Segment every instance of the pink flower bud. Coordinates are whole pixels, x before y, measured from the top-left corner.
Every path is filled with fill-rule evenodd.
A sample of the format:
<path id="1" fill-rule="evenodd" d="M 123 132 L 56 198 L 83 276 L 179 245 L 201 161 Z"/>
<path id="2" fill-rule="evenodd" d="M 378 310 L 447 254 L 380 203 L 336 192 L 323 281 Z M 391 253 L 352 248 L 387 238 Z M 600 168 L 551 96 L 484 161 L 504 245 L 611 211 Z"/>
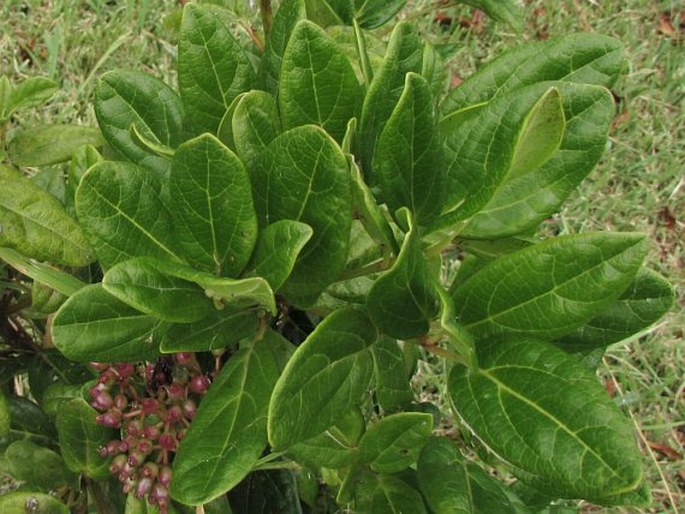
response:
<path id="1" fill-rule="evenodd" d="M 155 497 L 156 503 L 160 506 L 168 501 L 168 489 L 158 482 L 154 484 L 150 493 L 150 498 Z"/>
<path id="2" fill-rule="evenodd" d="M 118 379 L 118 377 L 114 370 L 108 369 L 101 373 L 98 382 L 105 385 L 110 386 L 116 383 Z"/>
<path id="3" fill-rule="evenodd" d="M 178 363 L 185 366 L 186 365 L 190 364 L 193 360 L 194 356 L 193 353 L 189 352 L 181 352 L 176 354 L 176 359 Z"/>
<path id="4" fill-rule="evenodd" d="M 145 454 L 149 454 L 152 450 L 152 444 L 148 441 L 143 439 L 139 441 L 138 446 L 138 450 L 143 453 Z"/>
<path id="5" fill-rule="evenodd" d="M 124 410 L 128 407 L 128 399 L 125 395 L 121 394 L 119 394 L 114 397 L 114 403 L 115 407 L 123 411 Z"/>
<path id="6" fill-rule="evenodd" d="M 105 391 L 102 391 L 97 395 L 91 403 L 93 406 L 95 408 L 102 411 L 112 408 L 114 406 L 114 402 L 111 394 Z"/>
<path id="7" fill-rule="evenodd" d="M 146 425 L 143 430 L 143 434 L 142 434 L 145 438 L 153 441 L 158 439 L 161 433 L 160 428 L 155 425 Z"/>
<path id="8" fill-rule="evenodd" d="M 121 379 L 126 380 L 130 378 L 134 373 L 135 369 L 134 365 L 130 363 L 120 363 L 116 365 L 116 370 L 119 375 Z"/>
<path id="9" fill-rule="evenodd" d="M 158 465 L 152 462 L 146 462 L 142 467 L 141 472 L 141 476 L 149 478 L 156 478 L 158 474 L 159 470 Z"/>
<path id="10" fill-rule="evenodd" d="M 121 416 L 121 412 L 116 410 L 112 410 L 96 416 L 96 422 L 106 427 L 111 428 L 117 428 L 120 426 Z"/>
<path id="11" fill-rule="evenodd" d="M 178 405 L 174 405 L 166 411 L 165 420 L 171 423 L 176 423 L 180 421 L 183 417 L 183 413 L 182 409 Z"/>
<path id="12" fill-rule="evenodd" d="M 142 430 L 141 421 L 134 419 L 129 421 L 125 428 L 126 428 L 126 434 L 129 436 L 135 437 L 141 434 Z"/>
<path id="13" fill-rule="evenodd" d="M 164 465 L 159 468 L 158 473 L 158 481 L 164 488 L 168 488 L 172 478 L 172 470 L 170 466 Z"/>
<path id="14" fill-rule="evenodd" d="M 94 399 L 102 393 L 100 392 L 106 391 L 108 388 L 105 384 L 99 383 L 89 389 L 89 393 L 91 398 Z"/>
<path id="15" fill-rule="evenodd" d="M 146 458 L 145 454 L 137 450 L 134 450 L 129 452 L 127 463 L 133 468 L 137 467 L 141 465 L 145 462 Z"/>
<path id="16" fill-rule="evenodd" d="M 90 362 L 89 365 L 95 370 L 99 372 L 103 372 L 104 371 L 110 367 L 110 363 L 94 362 Z"/>
<path id="17" fill-rule="evenodd" d="M 204 394 L 207 390 L 211 383 L 210 379 L 204 375 L 199 375 L 193 377 L 190 382 L 190 387 L 189 385 L 191 391 L 197 394 Z"/>
<path id="18" fill-rule="evenodd" d="M 197 412 L 197 407 L 194 401 L 190 400 L 186 400 L 183 404 L 183 412 L 186 418 L 190 420 L 194 418 Z"/>
<path id="19" fill-rule="evenodd" d="M 152 398 L 144 398 L 141 402 L 141 409 L 144 414 L 153 414 L 158 412 L 159 408 L 159 404 L 157 400 Z"/>
<path id="20" fill-rule="evenodd" d="M 135 490 L 135 494 L 136 498 L 141 499 L 151 491 L 153 484 L 153 480 L 150 478 L 144 477 L 139 480 Z"/>
<path id="21" fill-rule="evenodd" d="M 178 381 L 176 380 L 166 388 L 168 398 L 174 400 L 179 400 L 185 398 L 186 392 L 185 387 Z"/>
<path id="22" fill-rule="evenodd" d="M 117 474 L 121 472 L 126 464 L 127 460 L 127 456 L 120 454 L 115 457 L 109 467 L 109 471 L 113 474 Z"/>
<path id="23" fill-rule="evenodd" d="M 171 451 L 175 451 L 177 446 L 176 442 L 176 438 L 171 434 L 165 433 L 160 436 L 159 441 L 160 446 L 165 450 Z"/>

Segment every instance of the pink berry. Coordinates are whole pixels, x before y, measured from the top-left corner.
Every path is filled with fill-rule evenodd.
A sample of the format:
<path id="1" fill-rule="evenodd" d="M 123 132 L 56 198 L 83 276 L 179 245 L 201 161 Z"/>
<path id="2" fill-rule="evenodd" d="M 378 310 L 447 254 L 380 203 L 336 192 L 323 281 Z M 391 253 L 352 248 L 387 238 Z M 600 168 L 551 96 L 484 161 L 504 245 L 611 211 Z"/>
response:
<path id="1" fill-rule="evenodd" d="M 190 382 L 190 387 L 189 385 L 191 391 L 197 394 L 204 394 L 207 390 L 211 383 L 209 378 L 204 375 L 199 375 L 193 377 Z"/>
<path id="2" fill-rule="evenodd" d="M 190 352 L 181 352 L 176 354 L 176 359 L 179 364 L 183 365 L 187 365 L 191 363 L 193 359 L 193 354 Z"/>
<path id="3" fill-rule="evenodd" d="M 180 382 L 176 380 L 166 388 L 168 398 L 173 399 L 183 399 L 185 396 L 185 388 Z"/>

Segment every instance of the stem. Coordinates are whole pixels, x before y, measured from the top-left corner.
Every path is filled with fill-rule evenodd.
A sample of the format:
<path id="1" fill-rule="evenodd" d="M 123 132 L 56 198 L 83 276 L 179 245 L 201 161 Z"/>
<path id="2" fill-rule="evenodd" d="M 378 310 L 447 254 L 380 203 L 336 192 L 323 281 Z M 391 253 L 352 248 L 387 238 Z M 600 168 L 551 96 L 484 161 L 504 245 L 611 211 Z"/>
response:
<path id="1" fill-rule="evenodd" d="M 419 343 L 422 348 L 428 352 L 446 359 L 466 365 L 467 367 L 471 367 L 471 363 L 463 356 L 445 349 L 439 346 L 433 341 L 424 336 L 425 337 L 420 338 Z"/>
<path id="2" fill-rule="evenodd" d="M 336 282 L 339 282 L 383 271 L 392 266 L 394 259 L 382 259 L 360 267 L 343 271 Z"/>
<path id="3" fill-rule="evenodd" d="M 366 47 L 363 32 L 356 19 L 353 22 L 357 52 L 358 52 L 359 57 L 364 80 L 367 90 L 373 78 L 373 73 Z"/>
<path id="4" fill-rule="evenodd" d="M 276 462 L 266 463 L 262 465 L 257 465 L 252 468 L 252 471 L 259 471 L 281 469 L 298 470 L 302 467 L 297 463 L 293 461 L 274 461 Z"/>
<path id="5" fill-rule="evenodd" d="M 87 477 L 83 478 L 87 483 L 87 487 L 94 504 L 96 512 L 99 514 L 115 514 L 111 507 L 111 501 L 106 496 L 98 483 Z"/>
<path id="6" fill-rule="evenodd" d="M 264 34 L 265 42 L 271 30 L 273 19 L 273 13 L 271 4 L 271 0 L 260 0 L 259 6 L 261 15 Z"/>

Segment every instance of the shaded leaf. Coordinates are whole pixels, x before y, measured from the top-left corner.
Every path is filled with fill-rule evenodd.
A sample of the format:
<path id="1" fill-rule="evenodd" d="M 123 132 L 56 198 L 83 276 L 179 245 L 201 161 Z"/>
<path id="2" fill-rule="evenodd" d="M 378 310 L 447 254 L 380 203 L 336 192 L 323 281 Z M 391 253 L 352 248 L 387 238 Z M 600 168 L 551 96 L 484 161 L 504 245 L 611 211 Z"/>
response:
<path id="1" fill-rule="evenodd" d="M 409 383 L 410 378 L 406 371 L 404 354 L 397 341 L 383 336 L 372 349 L 372 354 L 374 358 L 375 393 L 378 404 L 386 411 L 392 411 L 411 402 L 415 398 Z"/>
<path id="2" fill-rule="evenodd" d="M 5 514 L 27 514 L 27 504 L 32 509 L 30 514 L 70 514 L 69 508 L 53 496 L 48 494 L 22 491 L 23 492 L 11 492 L 0 496 L 0 510 Z"/>
<path id="3" fill-rule="evenodd" d="M 361 479 L 355 490 L 355 507 L 357 512 L 368 514 L 406 513 L 419 514 L 426 514 L 426 509 L 421 494 L 414 488 L 398 477 L 390 475 L 367 476 Z"/>
<path id="4" fill-rule="evenodd" d="M 38 262 L 33 259 L 26 257 L 15 251 L 9 248 L 0 248 L 0 258 L 21 273 L 34 280 L 34 283 L 43 284 L 64 295 L 69 296 L 87 285 L 77 278 L 63 271 L 43 263 Z"/>
<path id="5" fill-rule="evenodd" d="M 236 151 L 244 163 L 247 169 L 251 169 L 258 162 L 260 155 L 271 141 L 281 132 L 280 117 L 275 98 L 269 94 L 261 91 L 251 91 L 240 98 L 231 121 Z"/>
<path id="6" fill-rule="evenodd" d="M 29 77 L 13 87 L 8 87 L 6 102 L 0 102 L 1 109 L 0 110 L 0 121 L 4 121 L 9 118 L 11 114 L 17 110 L 42 104 L 50 98 L 58 90 L 58 84 L 48 78 L 42 77 Z M 6 81 L 7 79 L 3 76 Z"/>
<path id="7" fill-rule="evenodd" d="M 362 3 L 356 1 L 357 7 L 355 14 L 355 18 L 361 27 L 368 29 L 372 29 L 380 27 L 392 19 L 404 6 L 408 0 L 366 0 Z"/>
<path id="8" fill-rule="evenodd" d="M 482 10 L 490 17 L 498 21 L 505 22 L 513 28 L 519 30 L 522 28 L 523 22 L 522 10 L 514 0 L 460 0 L 460 2 Z"/>
<path id="9" fill-rule="evenodd" d="M 17 166 L 44 166 L 69 161 L 76 150 L 81 146 L 86 145 L 101 146 L 103 142 L 100 131 L 96 128 L 86 126 L 49 124 L 36 127 L 21 129 L 10 140 L 7 147 L 9 157 Z"/>
<path id="10" fill-rule="evenodd" d="M 10 444 L 5 452 L 5 457 L 9 465 L 10 475 L 16 480 L 46 490 L 55 489 L 66 484 L 69 479 L 69 471 L 58 453 L 25 439 Z"/>

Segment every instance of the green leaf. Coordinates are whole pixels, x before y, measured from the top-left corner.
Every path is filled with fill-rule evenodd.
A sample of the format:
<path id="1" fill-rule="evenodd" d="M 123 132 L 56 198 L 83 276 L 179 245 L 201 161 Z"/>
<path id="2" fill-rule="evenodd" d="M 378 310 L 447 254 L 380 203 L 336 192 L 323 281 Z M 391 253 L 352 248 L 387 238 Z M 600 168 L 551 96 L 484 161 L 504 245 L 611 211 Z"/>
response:
<path id="1" fill-rule="evenodd" d="M 16 481 L 26 482 L 31 486 L 38 487 L 45 490 L 55 489 L 66 484 L 69 479 L 69 471 L 58 453 L 25 439 L 13 442 L 4 453 L 9 465 L 9 473 Z"/>
<path id="2" fill-rule="evenodd" d="M 405 412 L 384 417 L 378 422 L 370 427 L 361 439 L 359 445 L 359 461 L 368 465 L 374 471 L 380 473 L 397 473 L 415 463 L 421 449 L 428 440 L 432 429 L 433 415 L 415 412 Z"/>
<path id="3" fill-rule="evenodd" d="M 516 30 L 521 30 L 523 25 L 523 13 L 521 7 L 513 0 L 459 0 L 459 2 L 484 11 L 487 15 L 495 20 L 506 23 Z"/>
<path id="4" fill-rule="evenodd" d="M 70 215 L 75 216 L 74 198 L 79 184 L 83 176 L 90 167 L 104 159 L 93 145 L 87 145 L 78 148 L 73 154 L 67 170 L 66 199 L 67 211 Z"/>
<path id="5" fill-rule="evenodd" d="M 306 8 L 307 19 L 312 21 L 321 27 L 326 28 L 332 25 L 339 25 L 344 23 L 341 14 L 345 15 L 349 13 L 349 9 L 341 10 L 339 5 L 347 0 L 304 0 Z"/>
<path id="6" fill-rule="evenodd" d="M 313 234 L 312 228 L 308 224 L 290 220 L 282 220 L 269 225 L 261 231 L 253 255 L 245 273 L 247 277 L 254 276 L 261 277 L 268 281 L 272 290 L 276 292 L 283 284 L 291 273 L 296 261 L 302 250 Z"/>
<path id="7" fill-rule="evenodd" d="M 416 223 L 426 226 L 441 213 L 444 188 L 444 171 L 441 147 L 438 137 L 433 111 L 433 102 L 428 83 L 419 75 L 411 72 L 407 74 L 403 93 L 393 111 L 378 139 L 375 149 L 372 166 L 377 180 L 389 209 L 393 214 L 402 207 L 408 207 L 413 214 Z"/>
<path id="8" fill-rule="evenodd" d="M 408 404 L 414 399 L 414 395 L 409 385 L 410 378 L 406 371 L 404 354 L 397 341 L 387 337 L 381 337 L 371 350 L 374 358 L 375 390 L 377 402 L 386 412 L 391 411 Z"/>
<path id="9" fill-rule="evenodd" d="M 9 433 L 11 425 L 11 414 L 8 400 L 6 395 L 4 391 L 0 390 L 0 437 L 4 437 Z"/>
<path id="10" fill-rule="evenodd" d="M 256 340 L 236 353 L 220 371 L 202 402 L 174 460 L 174 477 L 170 491 L 172 497 L 184 503 L 195 505 L 206 502 L 233 488 L 248 474 L 259 458 L 267 443 L 266 418 L 270 395 L 279 374 L 275 359 L 270 347 L 276 343 L 273 339 L 282 337 L 269 330 L 263 340 Z"/>
<path id="11" fill-rule="evenodd" d="M 366 182 L 373 185 L 374 177 L 371 165 L 376 141 L 387 121 L 390 117 L 403 92 L 407 73 L 411 72 L 420 73 L 422 69 L 423 52 L 421 42 L 415 29 L 412 25 L 406 22 L 400 22 L 394 27 L 382 65 L 375 73 L 364 100 L 361 114 L 359 134 L 358 138 L 359 146 L 358 155 Z"/>
<path id="12" fill-rule="evenodd" d="M 45 441 L 46 440 L 53 440 L 56 433 L 52 422 L 36 403 L 24 397 L 11 396 L 8 400 L 10 409 L 11 430 L 24 436 L 26 440 L 33 439 Z"/>
<path id="13" fill-rule="evenodd" d="M 425 78 L 428 83 L 436 105 L 438 100 L 443 96 L 448 80 L 448 69 L 444 60 L 439 52 L 432 44 L 425 43 L 423 50 L 421 76 Z"/>
<path id="14" fill-rule="evenodd" d="M 106 291 L 131 307 L 144 313 L 165 321 L 181 323 L 192 323 L 200 320 L 210 314 L 214 309 L 212 301 L 206 296 L 202 288 L 196 284 L 167 274 L 157 266 L 157 261 L 146 257 L 132 259 L 119 263 L 107 271 L 103 277 L 102 284 Z"/>
<path id="15" fill-rule="evenodd" d="M 81 289 L 70 297 L 61 307 L 53 320 L 52 335 L 55 346 L 69 359 L 84 362 L 96 361 L 103 362 L 150 360 L 158 356 L 157 345 L 152 342 L 152 332 L 158 322 L 153 318 L 134 309 L 112 296 L 99 284 L 93 284 Z"/>
<path id="16" fill-rule="evenodd" d="M 75 473 L 82 473 L 93 479 L 106 479 L 110 474 L 108 468 L 109 462 L 99 454 L 99 448 L 114 438 L 114 431 L 106 428 L 97 423 L 95 419 L 97 412 L 92 408 L 81 398 L 76 398 L 61 405 L 57 413 L 56 424 L 59 437 L 60 451 L 68 468 Z"/>
<path id="17" fill-rule="evenodd" d="M 0 96 L 0 122 L 7 120 L 16 110 L 42 104 L 48 100 L 58 89 L 58 84 L 51 80 L 43 77 L 29 77 L 14 87 L 12 87 L 7 78 L 3 76 L 4 87 L 0 91 L 5 90 Z"/>
<path id="18" fill-rule="evenodd" d="M 473 369 L 477 368 L 477 361 L 474 342 L 471 335 L 457 320 L 454 304 L 449 294 L 440 283 L 434 281 L 434 289 L 440 301 L 440 311 L 439 324 L 442 334 L 457 353 L 462 363 Z"/>
<path id="19" fill-rule="evenodd" d="M 428 332 L 430 322 L 437 314 L 438 305 L 436 296 L 431 284 L 425 259 L 422 253 L 418 229 L 408 216 L 410 229 L 404 239 L 400 253 L 392 268 L 376 280 L 367 297 L 367 307 L 372 318 L 382 333 L 398 339 L 408 339 L 424 335 Z"/>
<path id="20" fill-rule="evenodd" d="M 625 67 L 625 60 L 621 43 L 613 38 L 596 34 L 580 33 L 566 36 L 546 42 L 531 42 L 507 53 L 489 63 L 465 81 L 457 88 L 452 89 L 441 105 L 441 112 L 446 115 L 462 109 L 489 101 L 499 95 L 505 94 L 520 87 L 544 81 L 558 81 L 591 84 L 607 87 L 611 87 Z"/>
<path id="21" fill-rule="evenodd" d="M 247 169 L 253 168 L 259 160 L 259 156 L 264 152 L 268 144 L 281 132 L 280 117 L 275 98 L 271 95 L 262 91 L 251 91 L 241 97 L 235 109 L 231 123 L 236 152 L 245 164 Z"/>
<path id="22" fill-rule="evenodd" d="M 84 175 L 78 188 L 75 200 L 76 214 L 81 225 L 102 264 L 106 268 L 134 257 L 143 256 L 157 257 L 168 260 L 181 261 L 176 250 L 177 237 L 172 227 L 171 214 L 160 198 L 162 187 L 160 180 L 152 173 L 131 163 L 111 161 L 105 161 L 95 165 Z"/>
<path id="23" fill-rule="evenodd" d="M 255 335 L 259 327 L 260 311 L 225 307 L 215 311 L 199 321 L 194 323 L 174 324 L 162 333 L 160 344 L 160 350 L 165 353 L 210 351 L 227 347 L 237 343 L 241 340 Z"/>
<path id="24" fill-rule="evenodd" d="M 645 240 L 643 235 L 630 233 L 592 233 L 579 235 L 558 237 L 499 258 L 477 272 L 457 289 L 453 297 L 459 321 L 478 338 L 509 334 L 549 339 L 557 338 L 582 326 L 618 299 L 629 286 L 638 270 L 645 254 Z"/>
<path id="25" fill-rule="evenodd" d="M 358 480 L 362 482 L 355 488 L 355 512 L 362 514 L 377 514 L 400 513 L 426 514 L 426 509 L 420 493 L 415 489 L 397 476 L 389 475 L 378 475 L 374 476 L 367 476 Z"/>
<path id="26" fill-rule="evenodd" d="M 516 234 L 534 227 L 559 209 L 563 203 L 594 167 L 605 150 L 609 128 L 615 112 L 615 105 L 610 92 L 604 88 L 588 85 L 568 83 L 557 83 L 556 87 L 562 96 L 566 126 L 560 146 L 548 159 L 537 168 L 529 167 L 524 174 L 515 177 L 511 169 L 509 175 L 499 186 L 491 198 L 470 221 L 460 234 L 464 237 L 485 238 L 503 237 Z M 533 87 L 541 91 L 547 87 L 544 83 Z"/>
<path id="27" fill-rule="evenodd" d="M 250 259 L 257 237 L 257 221 L 252 200 L 250 179 L 239 158 L 212 135 L 204 134 L 179 146 L 173 157 L 170 179 L 171 189 L 173 193 L 169 207 L 178 247 L 190 263 L 218 275 L 238 276 Z"/>
<path id="28" fill-rule="evenodd" d="M 355 13 L 355 18 L 361 27 L 368 29 L 372 29 L 380 27 L 392 19 L 404 6 L 408 0 L 364 0 L 359 7 L 360 2 L 356 2 L 358 6 Z"/>
<path id="29" fill-rule="evenodd" d="M 260 63 L 258 74 L 260 84 L 270 93 L 275 96 L 277 94 L 283 55 L 294 28 L 299 21 L 305 18 L 307 14 L 304 0 L 284 0 L 274 16 L 272 25 Z"/>
<path id="30" fill-rule="evenodd" d="M 42 190 L 32 182 L 13 169 L 0 165 L 0 213 L 2 221 L 0 225 L 0 247 L 9 247 L 23 254 L 38 260 L 44 260 L 68 266 L 83 266 L 93 261 L 93 254 L 79 226 L 65 211 L 61 203 L 50 194 Z"/>
<path id="31" fill-rule="evenodd" d="M 278 97 L 283 126 L 288 129 L 308 124 L 314 124 L 322 127 L 339 143 L 344 137 L 348 120 L 356 116 L 362 100 L 362 91 L 352 67 L 346 56 L 322 29 L 310 21 L 302 20 L 297 23 L 288 43 L 282 61 Z"/>
<path id="32" fill-rule="evenodd" d="M 373 371 L 373 362 L 370 349 L 379 337 L 373 324 L 363 310 L 351 307 L 332 312 L 296 350 L 275 386 L 269 409 L 268 431 L 270 444 L 277 449 L 283 449 L 316 436 L 328 429 L 345 416 L 360 400 L 371 380 Z"/>
<path id="33" fill-rule="evenodd" d="M 11 492 L 0 496 L 0 510 L 5 514 L 27 514 L 27 504 L 31 509 L 30 514 L 70 514 L 69 508 L 53 496 L 49 494 L 34 492 L 20 492 Z"/>
<path id="34" fill-rule="evenodd" d="M 632 426 L 606 394 L 593 373 L 571 356 L 548 344 L 532 340 L 483 340 L 478 345 L 479 371 L 470 373 L 465 367 L 453 367 L 449 380 L 449 388 L 454 408 L 465 423 L 496 455 L 525 474 L 525 481 L 552 497 L 584 498 L 592 502 L 601 503 L 614 496 L 638 489 L 642 481 L 641 457 L 632 434 Z"/>
<path id="35" fill-rule="evenodd" d="M 256 211 L 262 227 L 284 219 L 305 223 L 313 229 L 313 235 L 300 254 L 292 273 L 282 290 L 284 296 L 294 303 L 304 305 L 312 303 L 325 287 L 331 283 L 344 268 L 348 251 L 352 202 L 349 171 L 345 157 L 335 142 L 322 130 L 313 126 L 303 126 L 286 132 L 280 135 L 269 144 L 261 162 L 253 171 L 252 180 Z"/>
<path id="36" fill-rule="evenodd" d="M 624 340 L 647 328 L 661 318 L 674 304 L 674 292 L 669 282 L 659 274 L 643 267 L 638 272 L 634 280 L 617 301 L 612 304 L 598 315 L 594 317 L 585 325 L 561 338 L 557 342 L 558 346 L 567 351 L 585 351 L 600 347 L 604 347 Z"/>
<path id="37" fill-rule="evenodd" d="M 256 79 L 255 71 L 239 42 L 234 38 L 228 25 L 207 6 L 196 4 L 188 4 L 184 8 L 178 48 L 178 73 L 179 89 L 188 118 L 197 134 L 204 132 L 216 133 L 223 115 L 235 97 L 241 93 L 252 89 Z"/>
<path id="38" fill-rule="evenodd" d="M 67 384 L 63 382 L 54 382 L 47 387 L 43 394 L 41 402 L 42 409 L 49 418 L 55 419 L 64 404 L 75 398 L 82 398 L 83 393 L 81 384 Z"/>
<path id="39" fill-rule="evenodd" d="M 58 269 L 26 257 L 9 248 L 0 248 L 0 258 L 11 266 L 37 283 L 43 284 L 66 296 L 71 295 L 87 285 L 76 277 Z"/>
<path id="40" fill-rule="evenodd" d="M 28 166 L 39 167 L 69 161 L 76 150 L 83 145 L 101 146 L 103 142 L 100 132 L 97 128 L 77 125 L 65 125 L 50 124 L 36 127 L 22 129 L 15 133 L 8 143 L 7 149 L 9 158 L 18 166 Z"/>
<path id="41" fill-rule="evenodd" d="M 465 460 L 455 443 L 445 437 L 432 437 L 422 450 L 417 464 L 417 476 L 421 491 L 432 511 L 438 514 L 515 514 L 520 512 L 513 507 L 503 488 L 503 484 L 486 473 L 475 464 Z"/>
<path id="42" fill-rule="evenodd" d="M 162 81 L 143 72 L 115 70 L 107 73 L 101 78 L 95 91 L 94 107 L 96 116 L 103 135 L 109 144 L 129 161 L 163 175 L 168 173 L 169 163 L 168 158 L 161 157 L 140 143 L 131 131 L 131 126 L 135 125 L 138 132 L 148 140 L 167 147 L 174 148 L 183 140 L 183 108 L 181 100 L 175 92 Z"/>

